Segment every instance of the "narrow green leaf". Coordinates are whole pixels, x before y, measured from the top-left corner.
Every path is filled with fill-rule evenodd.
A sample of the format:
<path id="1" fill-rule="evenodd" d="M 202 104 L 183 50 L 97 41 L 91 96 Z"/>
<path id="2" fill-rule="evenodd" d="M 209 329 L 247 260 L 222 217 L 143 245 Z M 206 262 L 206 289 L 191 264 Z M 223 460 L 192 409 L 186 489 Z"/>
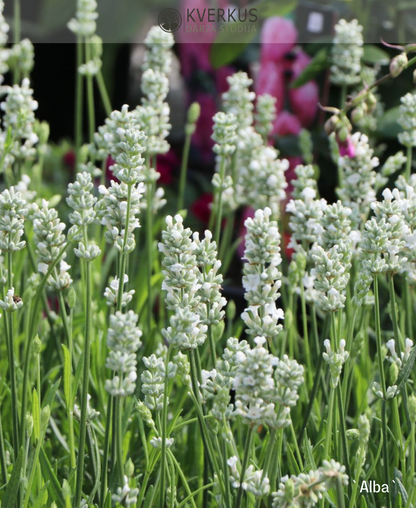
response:
<path id="1" fill-rule="evenodd" d="M 23 448 L 20 448 L 17 458 L 14 465 L 12 473 L 6 488 L 2 503 L 2 508 L 13 508 L 18 495 L 19 485 L 21 476 L 21 472 L 23 460 Z"/>
<path id="2" fill-rule="evenodd" d="M 412 372 L 413 368 L 416 358 L 416 348 L 412 348 L 410 355 L 403 368 L 402 368 L 398 377 L 397 383 L 397 387 L 398 391 L 403 387 Z"/>
<path id="3" fill-rule="evenodd" d="M 380 48 L 375 45 L 369 44 L 364 44 L 363 61 L 371 64 L 389 64 L 390 58 L 387 52 Z"/>
<path id="4" fill-rule="evenodd" d="M 32 408 L 33 426 L 33 430 L 35 439 L 37 442 L 40 438 L 40 421 L 39 400 L 38 395 L 36 389 L 33 389 L 32 398 Z"/>
<path id="5" fill-rule="evenodd" d="M 78 389 L 78 388 L 83 370 L 84 360 L 84 354 L 81 354 L 81 355 L 78 361 L 74 378 L 72 396 L 72 402 L 71 407 L 72 407 L 75 401 Z"/>
<path id="6" fill-rule="evenodd" d="M 47 505 L 48 495 L 48 491 L 49 482 L 46 482 L 45 484 L 40 491 L 33 504 L 32 508 L 42 508 Z"/>
<path id="7" fill-rule="evenodd" d="M 50 386 L 42 402 L 42 408 L 49 406 L 52 408 L 55 397 L 60 384 L 61 379 L 59 378 L 54 384 Z"/>
<path id="8" fill-rule="evenodd" d="M 303 450 L 306 461 L 306 469 L 316 469 L 316 464 L 313 455 L 313 451 L 312 446 L 307 434 L 307 433 L 306 429 L 305 432 L 302 445 L 302 450 Z"/>
<path id="9" fill-rule="evenodd" d="M 67 347 L 62 343 L 62 347 L 64 354 L 64 363 L 63 367 L 64 373 L 63 380 L 65 400 L 68 409 L 71 407 L 72 400 L 71 395 L 71 364 L 70 353 Z"/>
<path id="10" fill-rule="evenodd" d="M 330 66 L 330 62 L 328 56 L 328 51 L 325 47 L 316 54 L 309 64 L 301 73 L 291 85 L 291 88 L 298 88 L 305 84 L 314 78 L 318 74 L 322 71 L 326 69 Z"/>
<path id="11" fill-rule="evenodd" d="M 48 491 L 53 499 L 56 503 L 59 508 L 65 508 L 65 503 L 62 494 L 62 490 L 58 480 L 46 455 L 42 446 L 39 457 L 42 473 L 44 480 L 48 482 Z"/>

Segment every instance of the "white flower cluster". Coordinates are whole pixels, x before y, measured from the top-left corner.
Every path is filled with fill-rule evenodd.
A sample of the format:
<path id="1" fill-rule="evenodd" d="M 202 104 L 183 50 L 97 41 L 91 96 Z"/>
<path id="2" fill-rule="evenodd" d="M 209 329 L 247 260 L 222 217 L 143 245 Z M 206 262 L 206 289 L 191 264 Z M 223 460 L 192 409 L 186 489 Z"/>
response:
<path id="1" fill-rule="evenodd" d="M 399 171 L 407 161 L 407 157 L 402 154 L 404 153 L 400 151 L 395 154 L 389 157 L 388 158 L 382 167 L 381 170 L 382 175 L 386 177 L 390 176 Z"/>
<path id="2" fill-rule="evenodd" d="M 13 162 L 14 158 L 19 159 L 25 159 L 29 157 L 34 157 L 36 153 L 35 146 L 38 141 L 38 137 L 34 131 L 34 127 L 35 117 L 34 112 L 38 107 L 38 103 L 33 98 L 33 91 L 30 87 L 30 82 L 28 78 L 24 78 L 20 87 L 18 84 L 11 87 L 6 87 L 6 99 L 0 105 L 1 110 L 4 112 L 3 121 L 3 132 L 1 133 L 0 148 L 0 154 L 4 149 L 4 145 L 6 138 L 7 131 L 10 127 L 13 135 L 13 146 L 5 162 L 10 166 Z"/>
<path id="3" fill-rule="evenodd" d="M 398 133 L 398 138 L 400 143 L 407 147 L 416 147 L 416 95 L 413 93 L 408 93 L 401 98 L 400 114 L 398 120 L 398 122 L 405 132 Z"/>
<path id="4" fill-rule="evenodd" d="M 266 337 L 270 341 L 274 341 L 283 328 L 279 321 L 284 319 L 284 311 L 276 307 L 276 302 L 280 295 L 281 279 L 282 275 L 279 268 L 282 261 L 280 253 L 280 235 L 278 231 L 277 221 L 270 220 L 271 211 L 268 207 L 264 210 L 256 210 L 254 219 L 249 218 L 244 222 L 247 229 L 244 258 L 247 261 L 244 266 L 243 286 L 245 290 L 245 298 L 250 306 L 242 313 L 242 318 L 247 327 L 247 334 Z"/>
<path id="5" fill-rule="evenodd" d="M 162 233 L 162 240 L 159 244 L 159 249 L 164 256 L 162 264 L 164 268 L 163 272 L 164 280 L 162 288 L 167 291 L 166 302 L 168 309 L 173 310 L 174 314 L 170 318 L 170 326 L 162 331 L 164 337 L 173 347 L 181 349 L 194 349 L 203 344 L 206 339 L 207 326 L 201 320 L 201 313 L 206 316 L 206 310 L 202 311 L 200 307 L 205 306 L 200 300 L 197 292 L 202 288 L 199 282 L 200 276 L 194 252 L 196 245 L 191 239 L 191 230 L 183 227 L 183 218 L 177 214 L 174 219 L 170 215 L 166 219 L 167 228 Z"/>
<path id="6" fill-rule="evenodd" d="M 124 474 L 124 483 L 123 487 L 118 487 L 116 491 L 112 496 L 112 500 L 115 504 L 119 502 L 121 506 L 127 506 L 136 505 L 138 496 L 139 492 L 139 489 L 135 488 L 132 489 L 129 485 L 128 477 Z"/>
<path id="7" fill-rule="evenodd" d="M 249 126 L 238 131 L 236 168 L 238 168 L 236 187 L 236 198 L 239 204 L 247 205 L 256 208 L 270 207 L 274 219 L 280 218 L 281 204 L 286 197 L 287 182 L 284 174 L 289 167 L 289 160 L 278 158 L 279 153 L 274 147 L 265 145 L 261 136 L 253 127 Z"/>
<path id="8" fill-rule="evenodd" d="M 142 183 L 128 185 L 124 182 L 118 183 L 112 180 L 108 188 L 102 185 L 98 188 L 102 197 L 98 202 L 96 207 L 97 217 L 100 221 L 102 225 L 106 226 L 107 230 L 104 235 L 107 242 L 114 245 L 117 251 L 121 253 L 131 253 L 134 249 L 136 245 L 134 231 L 140 227 L 139 215 L 141 202 L 144 190 L 144 184 Z M 128 208 L 129 195 L 130 197 L 130 207 Z"/>
<path id="9" fill-rule="evenodd" d="M 109 286 L 105 289 L 104 293 L 104 297 L 106 298 L 108 306 L 117 307 L 117 302 L 119 291 L 120 285 L 120 281 L 118 277 L 115 277 L 111 282 Z M 122 293 L 122 302 L 121 306 L 122 308 L 128 305 L 131 301 L 136 290 L 130 290 L 130 291 Z M 124 274 L 123 282 L 123 286 L 129 281 L 127 274 Z"/>
<path id="10" fill-rule="evenodd" d="M 399 189 L 394 189 L 392 193 L 388 188 L 383 191 L 383 201 L 373 203 L 372 208 L 376 215 L 366 222 L 361 243 L 361 248 L 365 255 L 363 262 L 364 269 L 373 275 L 382 272 L 396 273 L 401 270 L 402 265 L 408 260 L 400 254 L 405 245 L 404 237 L 409 232 L 409 228 L 406 223 L 402 211 L 402 203 Z"/>
<path id="11" fill-rule="evenodd" d="M 89 57 L 90 59 L 84 63 L 78 68 L 78 72 L 83 75 L 88 76 L 96 76 L 99 72 L 102 66 L 102 54 L 103 50 L 102 45 L 103 43 L 101 38 L 95 34 L 90 37 L 89 43 L 90 53 Z"/>
<path id="12" fill-rule="evenodd" d="M 326 350 L 323 354 L 324 360 L 328 363 L 330 371 L 330 380 L 331 388 L 334 389 L 338 386 L 339 381 L 342 370 L 343 364 L 348 360 L 349 354 L 345 349 L 346 341 L 343 339 L 340 340 L 338 351 L 336 353 L 332 350 L 330 341 L 328 339 L 323 342 Z"/>
<path id="13" fill-rule="evenodd" d="M 166 375 L 166 368 L 164 356 L 157 356 L 153 354 L 149 357 L 144 357 L 143 362 L 146 368 L 141 375 L 142 385 L 141 389 L 145 396 L 144 401 L 145 406 L 151 411 L 161 411 L 163 406 L 163 401 L 164 387 Z M 177 367 L 171 360 L 168 364 L 167 375 L 168 379 L 172 379 L 176 375 Z"/>
<path id="14" fill-rule="evenodd" d="M 222 112 L 219 112 L 214 115 L 213 119 L 214 123 L 212 139 L 216 142 L 213 149 L 216 154 L 223 158 L 233 154 L 236 147 L 237 137 L 236 133 L 237 125 L 235 115 L 231 113 L 227 114 Z"/>
<path id="15" fill-rule="evenodd" d="M 294 406 L 298 398 L 297 391 L 303 380 L 303 367 L 293 360 L 292 361 L 285 355 L 282 360 L 269 353 L 264 347 L 265 337 L 256 337 L 254 341 L 256 345 L 253 349 L 237 353 L 237 367 L 233 385 L 235 390 L 235 404 L 237 413 L 250 425 L 258 425 L 265 424 L 272 428 L 280 428 L 289 424 L 290 408 Z"/>
<path id="16" fill-rule="evenodd" d="M 18 69 L 22 73 L 24 78 L 28 77 L 34 66 L 34 47 L 31 41 L 27 39 L 22 39 L 19 43 L 13 44 L 12 48 L 10 49 L 8 62 L 10 69 Z"/>
<path id="17" fill-rule="evenodd" d="M 346 299 L 345 292 L 349 280 L 348 265 L 344 262 L 344 257 L 348 250 L 344 242 L 335 245 L 326 252 L 319 244 L 314 246 L 311 252 L 311 256 L 315 267 L 311 270 L 311 274 L 314 278 L 314 287 L 318 293 L 317 305 L 324 311 L 329 312 L 334 312 L 343 308 Z"/>
<path id="18" fill-rule="evenodd" d="M 395 363 L 399 369 L 408 361 L 411 351 L 413 347 L 413 341 L 408 338 L 405 341 L 405 351 L 400 352 L 400 358 L 396 351 L 396 345 L 394 339 L 390 339 L 386 344 L 390 354 L 387 358 L 390 363 Z"/>
<path id="19" fill-rule="evenodd" d="M 5 189 L 0 195 L 0 251 L 15 252 L 23 249 L 27 243 L 21 239 L 24 233 L 24 222 L 27 211 L 27 204 L 20 192 L 16 191 L 15 187 L 11 187 L 10 189 Z"/>
<path id="20" fill-rule="evenodd" d="M 72 32 L 81 37 L 90 37 L 95 33 L 96 29 L 96 20 L 98 17 L 97 8 L 97 4 L 96 0 L 77 0 L 77 5 L 76 16 L 68 22 L 68 27 Z"/>
<path id="21" fill-rule="evenodd" d="M 256 111 L 255 115 L 256 129 L 266 142 L 273 128 L 273 124 L 276 118 L 276 98 L 268 94 L 264 94 L 257 97 Z"/>
<path id="22" fill-rule="evenodd" d="M 347 486 L 349 481 L 348 475 L 345 472 L 345 467 L 332 459 L 329 461 L 323 461 L 323 465 L 316 470 L 290 477 L 286 476 L 282 478 L 278 491 L 272 494 L 273 498 L 272 508 L 309 508 L 315 506 L 322 499 L 325 492 L 336 487 L 338 482 L 343 486 Z"/>
<path id="23" fill-rule="evenodd" d="M 23 306 L 23 302 L 21 298 L 19 296 L 15 295 L 15 291 L 13 287 L 7 291 L 6 296 L 4 301 L 0 299 L 0 308 L 4 310 L 5 312 L 12 313 L 16 311 L 22 307 Z"/>
<path id="24" fill-rule="evenodd" d="M 213 404 L 210 412 L 217 421 L 222 422 L 230 419 L 235 415 L 235 410 L 231 402 L 230 392 L 233 388 L 234 379 L 237 373 L 238 361 L 242 354 L 246 355 L 250 349 L 248 343 L 244 340 L 240 341 L 235 338 L 229 338 L 221 360 L 217 364 L 216 368 L 210 371 L 202 370 L 202 380 L 201 389 L 205 400 L 212 400 Z"/>
<path id="25" fill-rule="evenodd" d="M 53 208 L 49 208 L 49 202 L 43 199 L 41 207 L 36 204 L 33 205 L 33 214 L 30 216 L 33 222 L 34 236 L 34 240 L 36 247 L 36 253 L 39 260 L 38 271 L 45 275 L 49 269 L 49 265 L 55 261 L 66 242 L 66 238 L 63 232 L 66 227 L 66 225 L 60 221 L 57 210 Z M 61 291 L 67 288 L 71 284 L 72 280 L 68 271 L 70 267 L 63 259 L 60 261 L 59 272 L 55 269 L 49 277 L 47 283 L 48 289 L 55 291 Z"/>
<path id="26" fill-rule="evenodd" d="M 165 74 L 169 74 L 171 70 L 172 58 L 172 54 L 171 49 L 174 43 L 174 39 L 172 34 L 164 31 L 158 26 L 153 26 L 147 34 L 145 39 L 146 51 L 144 58 L 143 70 L 150 69 L 161 71 Z"/>
<path id="27" fill-rule="evenodd" d="M 110 380 L 106 380 L 105 386 L 107 391 L 113 396 L 118 397 L 125 397 L 134 393 L 137 376 L 136 366 L 137 364 L 136 353 L 141 344 L 140 339 L 143 333 L 137 325 L 138 317 L 132 310 L 124 314 L 119 311 L 110 316 L 110 324 L 107 334 L 107 345 L 109 349 L 109 353 L 107 357 L 106 366 L 116 374 Z"/>
<path id="28" fill-rule="evenodd" d="M 230 468 L 230 473 L 229 475 L 231 484 L 236 489 L 240 487 L 240 482 L 243 490 L 252 494 L 255 496 L 260 498 L 269 494 L 270 490 L 269 479 L 263 475 L 263 470 L 255 470 L 255 466 L 251 464 L 246 468 L 243 479 L 241 479 L 241 474 L 239 471 L 239 460 L 237 456 L 233 456 L 228 459 L 227 463 Z"/>
<path id="29" fill-rule="evenodd" d="M 305 193 L 303 193 L 304 189 L 313 189 L 317 194 L 317 184 L 315 176 L 315 171 L 312 165 L 297 165 L 295 169 L 296 179 L 292 180 L 291 183 L 293 187 L 292 195 L 294 199 L 304 199 Z"/>
<path id="30" fill-rule="evenodd" d="M 74 248 L 74 252 L 78 257 L 87 261 L 91 261 L 97 257 L 101 252 L 98 246 L 92 243 L 86 242 L 86 235 L 82 234 L 81 229 L 87 230 L 88 225 L 93 224 L 96 214 L 94 208 L 95 203 L 97 199 L 91 193 L 93 186 L 91 174 L 84 172 L 77 174 L 75 182 L 68 185 L 68 193 L 67 204 L 74 210 L 69 215 L 69 220 L 73 225 L 68 233 L 68 237 L 74 240 L 79 240 L 78 248 Z"/>
<path id="31" fill-rule="evenodd" d="M 242 128 L 253 124 L 253 111 L 254 107 L 253 102 L 256 94 L 248 89 L 252 85 L 253 81 L 245 72 L 240 71 L 227 78 L 229 86 L 228 91 L 223 93 L 222 97 L 226 113 L 231 113 L 236 117 L 238 126 Z"/>
<path id="32" fill-rule="evenodd" d="M 354 225 L 354 229 L 358 229 L 362 222 L 366 220 L 369 210 L 369 205 L 375 200 L 376 196 L 374 188 L 376 181 L 376 174 L 374 170 L 379 164 L 378 158 L 373 156 L 374 150 L 370 147 L 368 137 L 358 132 L 352 135 L 350 141 L 354 147 L 355 157 L 340 157 L 335 161 L 338 165 L 343 175 L 343 183 L 342 187 L 337 189 L 337 193 L 344 206 L 351 208 L 352 212 L 351 219 Z"/>
<path id="33" fill-rule="evenodd" d="M 197 232 L 193 234 L 194 254 L 196 258 L 196 265 L 199 269 L 198 280 L 200 287 L 196 293 L 203 305 L 198 306 L 198 312 L 201 318 L 203 324 L 211 326 L 216 325 L 224 318 L 225 312 L 223 309 L 227 303 L 225 298 L 221 294 L 221 286 L 223 281 L 223 277 L 219 272 L 221 265 L 221 261 L 217 259 L 217 246 L 215 241 L 212 241 L 212 234 L 209 230 L 205 230 L 205 238 L 201 241 Z"/>
<path id="34" fill-rule="evenodd" d="M 335 36 L 333 40 L 333 44 L 331 50 L 331 74 L 330 79 L 333 84 L 348 86 L 360 82 L 361 60 L 363 53 L 363 38 L 362 34 L 363 28 L 355 19 L 348 23 L 345 19 L 341 19 L 335 26 Z"/>

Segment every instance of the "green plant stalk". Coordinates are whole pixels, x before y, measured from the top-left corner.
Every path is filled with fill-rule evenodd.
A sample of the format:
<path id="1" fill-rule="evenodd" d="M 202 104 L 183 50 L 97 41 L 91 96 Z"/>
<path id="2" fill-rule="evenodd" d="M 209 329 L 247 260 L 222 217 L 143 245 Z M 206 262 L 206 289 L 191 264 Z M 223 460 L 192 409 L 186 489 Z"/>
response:
<path id="1" fill-rule="evenodd" d="M 123 435 L 124 437 L 122 418 L 123 418 L 122 407 L 123 398 L 120 396 L 114 397 L 114 405 L 116 428 L 115 436 L 116 440 L 115 444 L 116 446 L 116 463 L 118 474 L 119 485 L 122 489 L 123 484 L 124 476 L 123 444 Z"/>
<path id="2" fill-rule="evenodd" d="M 389 275 L 389 290 L 391 309 L 392 320 L 394 335 L 395 340 L 399 343 L 399 351 L 404 351 L 405 346 L 402 335 L 399 328 L 397 316 L 398 316 L 397 309 L 395 294 L 394 279 L 393 275 Z"/>
<path id="3" fill-rule="evenodd" d="M 178 203 L 177 207 L 178 211 L 183 209 L 185 192 L 187 171 L 192 134 L 187 130 L 190 130 L 186 128 L 186 133 L 184 146 L 180 174 L 180 181 L 179 190 Z"/>
<path id="4" fill-rule="evenodd" d="M 8 346 L 9 360 L 9 369 L 11 388 L 12 423 L 12 432 L 13 446 L 15 458 L 17 457 L 18 450 L 20 449 L 19 440 L 19 426 L 18 403 L 17 387 L 15 365 L 14 340 L 14 326 L 13 313 L 7 312 L 6 314 L 8 334 L 9 348 Z M 8 262 L 8 284 L 10 290 L 13 286 L 13 271 L 12 252 L 8 252 L 7 258 Z M 24 421 L 22 421 L 22 425 L 24 425 Z"/>
<path id="5" fill-rule="evenodd" d="M 103 76 L 101 69 L 100 69 L 97 74 L 96 76 L 96 80 L 101 97 L 105 111 L 107 116 L 110 116 L 112 109 L 111 104 Z"/>
<path id="6" fill-rule="evenodd" d="M 78 70 L 83 63 L 83 40 L 79 35 L 77 38 L 76 50 L 77 54 L 76 71 L 76 83 L 75 106 L 75 131 L 74 135 L 75 145 L 75 171 L 78 172 L 79 153 L 82 142 L 82 134 L 83 112 L 83 76 Z"/>
<path id="7" fill-rule="evenodd" d="M 407 157 L 405 169 L 405 178 L 407 182 L 409 182 L 412 168 L 413 148 L 412 146 L 408 146 L 407 149 L 406 157 Z"/>
<path id="8" fill-rule="evenodd" d="M 111 425 L 112 419 L 113 409 L 113 398 L 109 393 L 108 398 L 106 421 L 106 425 L 104 442 L 103 455 L 103 462 L 101 483 L 100 498 L 100 508 L 104 508 L 108 481 L 107 477 L 108 473 L 108 462 L 109 446 Z"/>
<path id="9" fill-rule="evenodd" d="M 217 475 L 224 499 L 226 495 L 226 489 L 222 477 L 221 471 L 214 453 L 212 442 L 204 419 L 198 386 L 198 380 L 196 367 L 195 354 L 195 350 L 190 350 L 189 355 L 191 371 L 191 377 L 193 392 L 191 392 L 193 398 L 199 421 L 204 448 L 207 454 L 211 466 L 213 470 Z"/>
<path id="10" fill-rule="evenodd" d="M 91 262 L 85 260 L 86 284 L 86 306 L 85 313 L 86 317 L 85 328 L 84 358 L 83 383 L 81 405 L 81 411 L 79 438 L 77 468 L 75 502 L 74 506 L 78 508 L 81 502 L 83 478 L 84 476 L 84 455 L 86 436 L 88 389 L 89 387 L 90 362 L 91 346 L 91 325 L 92 313 L 91 309 L 92 297 L 92 289 Z"/>
<path id="11" fill-rule="evenodd" d="M 389 491 L 390 489 L 388 446 L 387 416 L 386 411 L 386 387 L 382 353 L 381 324 L 380 316 L 379 299 L 378 278 L 377 273 L 374 277 L 374 295 L 375 301 L 374 305 L 375 309 L 375 323 L 377 346 L 377 355 L 380 377 L 380 382 L 383 395 L 382 406 L 382 421 L 383 443 L 383 455 L 384 477 L 385 482 L 389 487 Z M 387 508 L 390 508 L 391 504 L 390 491 L 386 495 L 387 504 Z"/>
<path id="12" fill-rule="evenodd" d="M 344 496 L 344 492 L 342 484 L 340 479 L 338 478 L 337 477 L 336 483 L 337 503 L 337 508 L 345 508 Z"/>
<path id="13" fill-rule="evenodd" d="M 333 418 L 334 408 L 335 390 L 331 387 L 328 408 L 328 414 L 326 432 L 325 440 L 324 453 L 323 460 L 329 460 L 330 446 L 332 436 Z"/>
<path id="14" fill-rule="evenodd" d="M 160 493 L 160 508 L 164 508 L 165 504 L 165 497 L 166 493 L 165 491 L 166 469 L 166 459 L 167 449 L 166 445 L 167 431 L 167 419 L 168 393 L 168 367 L 170 358 L 171 350 L 171 346 L 169 346 L 166 354 L 165 363 L 165 368 L 164 391 L 163 396 L 162 419 L 162 440 L 161 455 L 161 459 L 160 486 L 161 484 Z"/>
<path id="15" fill-rule="evenodd" d="M 218 200 L 217 205 L 217 209 L 215 212 L 216 221 L 214 239 L 219 249 L 219 245 L 222 217 L 223 202 L 222 197 L 223 193 L 222 188 L 224 182 L 225 174 L 225 158 L 224 155 L 221 159 L 219 172 L 220 178 L 220 185 L 216 192 Z M 213 207 L 211 214 L 211 216 L 214 212 L 214 207 Z"/>
<path id="16" fill-rule="evenodd" d="M 5 485 L 7 482 L 7 466 L 5 450 L 4 441 L 3 430 L 2 421 L 1 410 L 0 412 L 0 463 L 1 467 L 3 484 Z"/>
<path id="17" fill-rule="evenodd" d="M 273 449 L 274 451 L 274 447 L 276 436 L 276 430 L 277 429 L 273 428 L 270 433 L 270 436 L 266 453 L 263 465 L 262 466 L 263 471 L 262 476 L 262 481 L 265 478 L 270 465 Z M 259 498 L 256 503 L 256 508 L 260 508 L 261 504 L 261 498 Z"/>
<path id="18" fill-rule="evenodd" d="M 416 426 L 414 421 L 413 420 L 411 427 L 411 434 L 410 449 L 409 453 L 410 461 L 410 478 L 412 482 L 414 480 L 415 470 L 415 440 Z"/>
<path id="19" fill-rule="evenodd" d="M 353 484 L 352 492 L 350 500 L 349 508 L 354 508 L 355 506 L 355 501 L 357 493 L 361 471 L 364 459 L 365 453 L 365 448 L 361 445 L 360 445 L 357 468 L 355 472 L 355 481 Z"/>
<path id="20" fill-rule="evenodd" d="M 147 278 L 148 300 L 148 312 L 147 321 L 148 335 L 150 339 L 152 324 L 152 281 L 153 259 L 153 210 L 153 187 L 152 182 L 149 181 L 146 185 L 146 199 L 147 203 L 146 218 L 146 237 L 147 259 Z M 150 168 L 150 161 L 149 166 Z"/>
<path id="21" fill-rule="evenodd" d="M 38 287 L 35 295 L 31 313 L 29 333 L 27 334 L 24 349 L 24 361 L 23 374 L 22 393 L 21 416 L 20 422 L 21 442 L 23 446 L 25 442 L 25 424 L 27 400 L 27 395 L 29 379 L 30 355 L 32 341 L 35 336 L 35 334 L 37 323 L 37 316 L 41 299 L 47 280 L 61 259 L 69 244 L 66 242 L 59 252 L 55 260 L 52 262 Z"/>
<path id="22" fill-rule="evenodd" d="M 240 476 L 240 484 L 237 495 L 236 503 L 235 507 L 240 508 L 242 499 L 243 491 L 242 485 L 244 481 L 244 479 L 248 464 L 250 456 L 253 437 L 255 427 L 253 424 L 249 429 L 246 438 L 245 447 Z"/>
<path id="23" fill-rule="evenodd" d="M 308 326 L 306 306 L 306 302 L 303 283 L 300 284 L 301 292 L 301 298 L 302 318 L 304 346 L 305 350 L 306 369 L 307 383 L 309 389 L 312 384 L 312 372 L 310 351 L 309 342 Z"/>
<path id="24" fill-rule="evenodd" d="M 87 75 L 86 80 L 87 78 L 87 92 L 88 108 L 89 130 L 89 137 L 90 143 L 94 143 L 95 121 L 94 96 L 93 85 L 93 76 Z M 91 47 L 89 42 L 87 42 L 85 47 L 86 51 L 86 61 L 88 62 L 91 57 Z"/>
<path id="25" fill-rule="evenodd" d="M 211 359 L 213 368 L 215 369 L 216 367 L 216 346 L 214 337 L 213 332 L 212 325 L 208 325 L 208 335 L 210 351 Z M 207 307 L 207 314 L 209 315 L 211 305 L 208 302 Z"/>
<path id="26" fill-rule="evenodd" d="M 188 483 L 186 477 L 183 472 L 178 461 L 176 459 L 174 455 L 171 451 L 172 450 L 167 449 L 167 452 L 170 459 L 174 465 L 182 482 L 185 491 L 193 508 L 197 508 L 194 500 L 193 495 L 191 491 Z"/>
<path id="27" fill-rule="evenodd" d="M 36 445 L 34 456 L 27 486 L 26 491 L 23 508 L 27 508 L 29 501 L 33 483 L 39 460 L 40 451 L 42 447 L 42 443 L 44 439 L 45 431 L 43 431 Z"/>

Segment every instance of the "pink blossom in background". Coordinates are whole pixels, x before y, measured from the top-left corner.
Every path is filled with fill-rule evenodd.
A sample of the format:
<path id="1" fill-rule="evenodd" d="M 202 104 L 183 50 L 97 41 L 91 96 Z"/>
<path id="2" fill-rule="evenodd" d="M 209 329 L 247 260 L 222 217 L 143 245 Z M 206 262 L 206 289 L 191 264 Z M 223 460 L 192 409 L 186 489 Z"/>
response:
<path id="1" fill-rule="evenodd" d="M 181 71 L 184 77 L 187 79 L 191 78 L 193 72 L 197 69 L 206 72 L 210 72 L 213 70 L 209 58 L 211 44 L 205 43 L 186 42 L 178 44 L 178 49 L 181 66 Z"/>
<path id="2" fill-rule="evenodd" d="M 211 206 L 213 201 L 213 197 L 212 193 L 203 193 L 191 206 L 191 210 L 195 217 L 199 220 L 206 226 L 208 226 L 209 221 L 211 213 Z"/>
<path id="3" fill-rule="evenodd" d="M 173 181 L 173 174 L 178 172 L 180 165 L 180 159 L 174 150 L 170 149 L 168 153 L 157 156 L 157 170 L 160 174 L 160 177 L 158 181 L 158 185 L 170 185 Z"/>
<path id="4" fill-rule="evenodd" d="M 287 53 L 293 48 L 297 41 L 298 34 L 294 23 L 290 20 L 280 17 L 271 17 L 266 20 L 263 25 L 260 38 L 261 42 L 261 59 L 262 63 L 271 61 L 276 63 L 280 61 L 286 53 Z"/>
<path id="5" fill-rule="evenodd" d="M 268 62 L 262 62 L 255 84 L 255 90 L 257 95 L 269 94 L 277 99 L 276 106 L 277 112 L 279 112 L 283 109 L 284 103 L 285 88 L 284 77 L 284 73 L 281 65 L 270 61 Z"/>
<path id="6" fill-rule="evenodd" d="M 75 166 L 75 153 L 73 150 L 69 150 L 71 151 L 66 152 L 63 157 L 63 162 L 66 167 L 72 171 L 74 170 Z"/>
<path id="7" fill-rule="evenodd" d="M 292 135 L 298 135 L 302 127 L 300 120 L 293 114 L 287 111 L 282 111 L 278 114 L 274 124 L 272 134 L 281 136 Z"/>
<path id="8" fill-rule="evenodd" d="M 354 158 L 356 154 L 355 146 L 350 136 L 349 136 L 345 142 L 342 142 L 338 141 L 339 150 L 340 152 L 340 156 L 343 157 Z"/>
<path id="9" fill-rule="evenodd" d="M 317 105 L 319 101 L 319 87 L 315 81 L 310 81 L 299 88 L 289 89 L 289 99 L 291 108 L 293 112 L 297 117 L 303 127 L 309 127 L 317 115 Z"/>
<path id="10" fill-rule="evenodd" d="M 194 100 L 200 104 L 201 109 L 201 113 L 196 126 L 196 130 L 192 138 L 193 145 L 200 150 L 200 152 L 203 159 L 208 160 L 212 159 L 212 150 L 214 143 L 211 138 L 213 130 L 213 117 L 217 111 L 217 104 L 214 96 L 204 93 L 200 93 L 195 96 Z"/>
<path id="11" fill-rule="evenodd" d="M 223 66 L 216 70 L 215 73 L 216 87 L 217 91 L 221 94 L 229 90 L 229 84 L 227 78 L 233 74 L 234 74 L 235 70 L 233 67 L 229 66 Z"/>

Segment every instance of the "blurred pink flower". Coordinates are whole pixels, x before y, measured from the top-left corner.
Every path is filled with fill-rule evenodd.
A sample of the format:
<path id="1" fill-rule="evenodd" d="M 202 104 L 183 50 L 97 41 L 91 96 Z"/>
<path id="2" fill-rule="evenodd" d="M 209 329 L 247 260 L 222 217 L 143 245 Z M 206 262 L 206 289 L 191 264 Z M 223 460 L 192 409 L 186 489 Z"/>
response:
<path id="1" fill-rule="evenodd" d="M 212 156 L 212 150 L 214 143 L 211 138 L 213 130 L 213 117 L 217 111 L 217 104 L 214 96 L 204 93 L 199 93 L 195 95 L 194 100 L 200 104 L 201 112 L 196 126 L 196 130 L 192 138 L 192 141 L 194 145 L 200 152 L 203 159 L 210 160 Z"/>
<path id="2" fill-rule="evenodd" d="M 294 23 L 290 20 L 280 17 L 271 17 L 266 20 L 263 25 L 260 38 L 261 40 L 261 61 L 264 62 L 271 61 L 276 63 L 280 61 L 284 55 L 290 51 L 293 48 L 297 41 L 297 31 Z"/>
<path id="3" fill-rule="evenodd" d="M 291 135 L 298 135 L 302 127 L 300 120 L 296 116 L 291 113 L 287 111 L 282 111 L 278 114 L 274 124 L 272 134 L 276 134 L 280 136 Z"/>
<path id="4" fill-rule="evenodd" d="M 338 143 L 340 155 L 342 157 L 354 158 L 356 154 L 356 151 L 354 143 L 352 141 L 351 137 L 349 136 L 345 142 L 340 142 L 338 139 Z"/>
<path id="5" fill-rule="evenodd" d="M 314 120 L 317 112 L 319 99 L 319 87 L 315 81 L 310 81 L 297 89 L 289 89 L 289 98 L 291 109 L 300 121 L 303 127 L 308 127 Z"/>
<path id="6" fill-rule="evenodd" d="M 192 74 L 196 69 L 205 72 L 211 72 L 213 69 L 209 57 L 211 44 L 203 43 L 186 42 L 178 44 L 178 49 L 181 66 L 181 70 L 183 75 L 186 79 L 190 78 Z"/>
<path id="7" fill-rule="evenodd" d="M 218 69 L 215 74 L 216 83 L 216 87 L 217 91 L 221 94 L 229 90 L 229 84 L 227 80 L 228 77 L 234 74 L 235 70 L 233 67 L 227 66 L 223 66 Z"/>
<path id="8" fill-rule="evenodd" d="M 255 90 L 257 95 L 269 94 L 277 99 L 276 108 L 278 113 L 283 109 L 285 92 L 284 73 L 280 65 L 270 61 L 267 62 L 262 62 L 255 84 Z"/>
<path id="9" fill-rule="evenodd" d="M 180 165 L 180 160 L 178 156 L 174 150 L 170 149 L 168 153 L 157 156 L 157 170 L 160 174 L 160 177 L 158 181 L 158 185 L 170 185 L 173 180 L 173 173 L 178 173 L 178 169 Z"/>
<path id="10" fill-rule="evenodd" d="M 191 206 L 191 210 L 195 217 L 201 221 L 204 225 L 208 225 L 211 213 L 211 206 L 213 201 L 213 197 L 212 193 L 205 193 L 200 196 Z"/>

